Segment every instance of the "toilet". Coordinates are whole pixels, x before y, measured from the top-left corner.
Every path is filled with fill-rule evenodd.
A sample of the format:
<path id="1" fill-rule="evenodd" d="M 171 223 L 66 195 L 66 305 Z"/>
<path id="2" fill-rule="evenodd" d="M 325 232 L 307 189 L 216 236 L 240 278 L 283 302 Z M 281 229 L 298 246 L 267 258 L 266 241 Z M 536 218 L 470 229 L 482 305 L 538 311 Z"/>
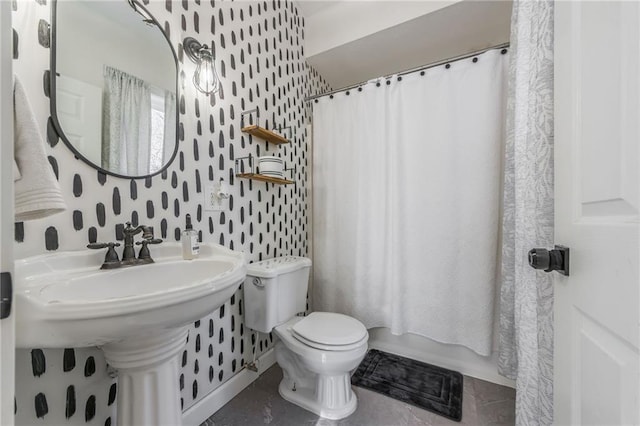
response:
<path id="1" fill-rule="evenodd" d="M 314 312 L 305 317 L 296 315 L 306 311 L 306 300 L 311 262 L 308 258 L 288 256 L 249 264 L 244 285 L 246 327 L 265 333 L 273 332 L 279 339 L 275 348 L 277 362 L 283 370 L 283 378 L 279 386 L 279 393 L 286 400 L 322 417 L 335 420 L 341 419 L 353 413 L 357 407 L 357 398 L 351 387 L 350 376 L 364 358 L 368 348 L 368 333 L 364 325 L 354 318 L 341 314 L 325 312 Z"/>

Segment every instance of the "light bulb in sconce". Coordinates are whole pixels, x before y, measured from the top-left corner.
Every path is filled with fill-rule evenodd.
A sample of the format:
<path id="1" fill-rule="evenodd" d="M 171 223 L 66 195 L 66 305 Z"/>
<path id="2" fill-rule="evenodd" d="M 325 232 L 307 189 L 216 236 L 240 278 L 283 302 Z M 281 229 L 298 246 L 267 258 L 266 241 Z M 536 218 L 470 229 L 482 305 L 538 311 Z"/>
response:
<path id="1" fill-rule="evenodd" d="M 200 59 L 195 70 L 193 80 L 194 84 L 198 90 L 206 94 L 216 93 L 219 89 L 219 79 L 216 72 L 215 66 L 211 52 L 212 51 L 205 44 L 200 50 Z"/>
<path id="2" fill-rule="evenodd" d="M 184 50 L 187 55 L 196 65 L 196 69 L 193 78 L 193 82 L 197 90 L 207 95 L 218 92 L 220 88 L 220 82 L 215 67 L 212 51 L 206 44 L 202 45 L 196 40 L 191 37 L 186 37 L 183 43 Z"/>

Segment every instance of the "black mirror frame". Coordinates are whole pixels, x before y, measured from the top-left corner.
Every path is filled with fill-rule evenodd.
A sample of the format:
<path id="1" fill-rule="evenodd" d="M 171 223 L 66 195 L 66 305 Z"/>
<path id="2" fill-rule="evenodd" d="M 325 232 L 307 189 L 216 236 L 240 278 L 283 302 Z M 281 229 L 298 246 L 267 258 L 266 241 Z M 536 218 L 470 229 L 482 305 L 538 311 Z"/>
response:
<path id="1" fill-rule="evenodd" d="M 51 0 L 51 35 L 49 85 L 50 111 L 51 120 L 57 135 L 72 152 L 75 156 L 83 161 L 88 165 L 105 174 L 120 178 L 129 179 L 145 179 L 159 174 L 165 171 L 174 161 L 178 153 L 179 141 L 180 115 L 179 110 L 176 106 L 176 115 L 175 146 L 171 157 L 167 163 L 158 170 L 152 173 L 144 175 L 134 176 L 123 175 L 106 169 L 101 166 L 94 163 L 88 159 L 73 146 L 64 133 L 58 120 L 56 104 L 56 54 L 57 42 L 56 38 L 57 28 L 57 4 L 59 0 Z M 176 102 L 178 102 L 180 94 L 179 89 L 179 78 L 180 72 L 178 59 L 174 47 L 163 28 L 151 13 L 141 4 L 136 0 L 122 0 L 135 4 L 135 7 L 142 9 L 150 19 L 158 28 L 165 38 L 170 48 L 173 55 L 176 68 Z"/>

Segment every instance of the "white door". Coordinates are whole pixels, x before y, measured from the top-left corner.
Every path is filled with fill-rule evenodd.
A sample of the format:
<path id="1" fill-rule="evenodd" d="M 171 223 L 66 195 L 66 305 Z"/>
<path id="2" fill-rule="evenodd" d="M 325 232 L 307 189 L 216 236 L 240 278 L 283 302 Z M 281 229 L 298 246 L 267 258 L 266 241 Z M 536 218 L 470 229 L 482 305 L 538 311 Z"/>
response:
<path id="1" fill-rule="evenodd" d="M 57 116 L 65 135 L 73 145 L 86 159 L 99 166 L 101 165 L 102 127 L 102 88 L 70 77 L 61 75 L 56 80 L 56 94 Z"/>
<path id="2" fill-rule="evenodd" d="M 566 2 L 556 2 L 555 23 L 555 203 L 556 243 L 571 247 L 570 277 L 555 274 L 555 420 L 559 425 L 628 425 L 640 423 L 639 372 L 640 297 L 639 254 L 639 231 L 640 60 L 640 2 Z"/>
<path id="3" fill-rule="evenodd" d="M 9 279 L 13 274 L 13 222 L 14 218 L 13 181 L 13 118 L 12 73 L 12 40 L 11 17 L 11 2 L 0 1 L 0 266 L 2 290 L 0 294 L 0 301 L 6 310 L 11 300 L 11 296 L 9 292 Z M 0 425 L 9 426 L 14 425 L 14 359 L 15 355 L 14 324 L 14 316 L 12 311 L 10 317 L 0 319 Z"/>

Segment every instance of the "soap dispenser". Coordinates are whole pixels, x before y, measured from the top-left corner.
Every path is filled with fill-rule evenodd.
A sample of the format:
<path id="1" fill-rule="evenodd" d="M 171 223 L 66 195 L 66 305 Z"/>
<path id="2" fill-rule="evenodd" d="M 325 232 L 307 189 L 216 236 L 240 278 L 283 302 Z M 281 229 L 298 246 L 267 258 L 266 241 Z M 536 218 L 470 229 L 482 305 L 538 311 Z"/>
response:
<path id="1" fill-rule="evenodd" d="M 186 225 L 181 235 L 182 245 L 182 249 L 183 259 L 188 260 L 194 259 L 198 257 L 199 253 L 199 248 L 198 233 L 193 229 L 191 221 L 191 217 L 188 213 L 186 216 Z"/>

